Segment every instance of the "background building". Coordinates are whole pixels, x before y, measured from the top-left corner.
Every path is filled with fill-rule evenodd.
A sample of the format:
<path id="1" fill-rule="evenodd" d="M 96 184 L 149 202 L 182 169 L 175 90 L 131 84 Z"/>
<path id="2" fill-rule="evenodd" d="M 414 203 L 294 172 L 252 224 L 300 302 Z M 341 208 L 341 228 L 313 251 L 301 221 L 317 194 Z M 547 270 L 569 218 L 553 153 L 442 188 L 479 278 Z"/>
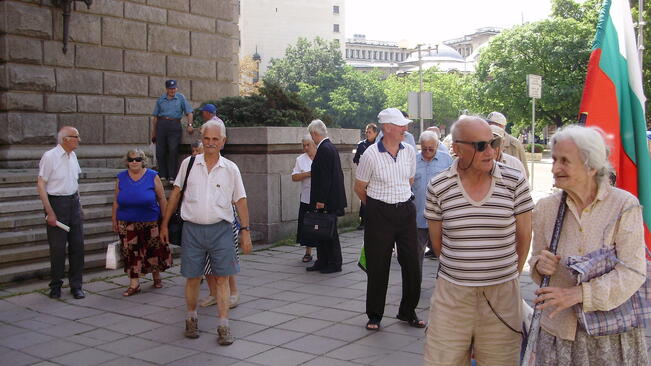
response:
<path id="1" fill-rule="evenodd" d="M 340 43 L 343 56 L 345 33 L 345 0 L 241 0 L 240 24 L 241 34 L 240 58 L 251 57 L 257 52 L 260 57 L 260 76 L 262 76 L 270 64 L 271 58 L 283 58 L 287 46 L 294 44 L 301 37 L 311 40 L 317 37 L 330 41 L 334 40 Z"/>
<path id="2" fill-rule="evenodd" d="M 151 134 L 149 121 L 156 99 L 165 92 L 164 81 L 170 78 L 178 79 L 179 90 L 196 106 L 203 101 L 238 94 L 238 0 L 162 0 L 145 2 L 141 0 L 95 0 L 89 8 L 82 2 L 75 1 L 70 19 L 67 52 L 63 52 L 63 11 L 48 0 L 0 0 L 0 152 L 0 168 L 36 168 L 43 152 L 55 145 L 57 129 L 64 125 L 77 126 L 83 141 L 77 153 L 82 167 L 123 167 L 122 157 L 126 150 L 135 146 L 148 147 Z"/>

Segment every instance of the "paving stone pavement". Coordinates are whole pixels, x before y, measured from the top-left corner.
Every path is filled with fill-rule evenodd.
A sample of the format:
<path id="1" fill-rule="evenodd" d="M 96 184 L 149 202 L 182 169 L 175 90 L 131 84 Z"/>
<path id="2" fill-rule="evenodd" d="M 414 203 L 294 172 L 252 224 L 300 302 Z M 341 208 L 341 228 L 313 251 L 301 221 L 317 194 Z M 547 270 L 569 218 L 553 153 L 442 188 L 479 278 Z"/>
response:
<path id="1" fill-rule="evenodd" d="M 183 337 L 185 315 L 184 280 L 179 274 L 180 266 L 175 266 L 164 274 L 164 289 L 154 289 L 150 280 L 142 280 L 143 293 L 127 298 L 121 296 L 129 279 L 118 271 L 100 273 L 85 278 L 95 280 L 85 284 L 86 299 L 74 300 L 68 291 L 64 291 L 61 300 L 51 300 L 46 295 L 47 282 L 42 282 L 0 290 L 0 361 L 1 365 L 121 365 L 278 365 L 339 366 L 354 365 L 399 366 L 422 365 L 424 330 L 410 327 L 394 318 L 398 308 L 401 292 L 400 268 L 394 256 L 392 263 L 386 307 L 381 332 L 366 331 L 365 300 L 366 277 L 356 264 L 362 241 L 362 231 L 351 231 L 340 234 L 344 263 L 342 272 L 331 274 L 307 272 L 301 260 L 303 249 L 296 246 L 281 246 L 255 252 L 241 258 L 241 272 L 237 277 L 241 295 L 239 307 L 231 310 L 230 323 L 236 342 L 226 347 L 217 345 L 217 329 L 216 307 L 199 308 L 200 339 L 187 339 Z M 424 264 L 421 299 L 417 311 L 420 318 L 427 319 L 430 298 L 434 288 L 437 261 L 426 259 Z M 526 270 L 520 279 L 524 299 L 531 303 L 536 286 L 532 282 Z M 542 196 L 547 188 L 538 188 L 535 196 Z M 202 285 L 201 297 L 207 296 L 207 287 Z"/>

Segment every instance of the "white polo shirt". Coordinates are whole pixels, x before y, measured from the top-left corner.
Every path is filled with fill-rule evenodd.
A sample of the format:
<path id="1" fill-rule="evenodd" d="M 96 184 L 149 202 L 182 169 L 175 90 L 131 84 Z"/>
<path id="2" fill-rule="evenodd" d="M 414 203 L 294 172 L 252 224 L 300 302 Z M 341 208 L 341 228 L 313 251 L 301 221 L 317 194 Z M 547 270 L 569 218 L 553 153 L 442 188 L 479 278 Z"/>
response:
<path id="1" fill-rule="evenodd" d="M 45 152 L 40 161 L 39 166 L 39 175 L 46 183 L 46 188 L 47 194 L 57 196 L 64 196 L 76 194 L 78 190 L 78 180 L 81 170 L 76 155 L 74 151 L 67 153 L 59 143 L 56 147 Z"/>
<path id="2" fill-rule="evenodd" d="M 415 176 L 416 168 L 416 154 L 414 149 L 408 144 L 401 142 L 397 156 L 394 158 L 385 148 L 382 140 L 377 143 L 369 146 L 362 156 L 356 174 L 356 179 L 368 183 L 367 188 L 367 196 L 386 203 L 393 204 L 409 200 L 412 194 L 409 180 Z"/>
<path id="3" fill-rule="evenodd" d="M 298 174 L 307 172 L 311 172 L 311 168 L 312 160 L 306 152 L 296 158 L 296 162 L 291 175 Z M 310 203 L 311 177 L 300 180 L 301 184 L 300 203 L 301 202 L 308 204 Z"/>
<path id="4" fill-rule="evenodd" d="M 232 205 L 240 199 L 245 198 L 246 194 L 239 169 L 236 164 L 221 155 L 217 163 L 209 173 L 204 158 L 204 154 L 200 154 L 196 157 L 188 179 L 187 187 L 185 191 L 181 211 L 181 217 L 186 221 L 198 224 L 207 225 L 223 221 L 234 222 Z M 182 188 L 190 158 L 189 156 L 182 162 L 174 185 Z"/>

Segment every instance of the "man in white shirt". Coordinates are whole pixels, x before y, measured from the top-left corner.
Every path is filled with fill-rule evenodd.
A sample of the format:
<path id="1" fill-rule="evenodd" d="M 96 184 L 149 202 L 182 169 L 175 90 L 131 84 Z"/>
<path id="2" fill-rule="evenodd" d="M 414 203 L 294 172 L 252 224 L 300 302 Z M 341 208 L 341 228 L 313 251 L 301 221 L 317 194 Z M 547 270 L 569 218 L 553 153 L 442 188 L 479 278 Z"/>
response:
<path id="1" fill-rule="evenodd" d="M 402 272 L 402 297 L 396 317 L 414 327 L 423 328 L 427 325 L 418 318 L 415 311 L 420 298 L 421 276 L 418 253 L 416 210 L 411 189 L 416 171 L 416 152 L 410 145 L 403 142 L 403 136 L 410 122 L 397 108 L 388 108 L 379 113 L 378 120 L 382 125 L 384 136 L 368 148 L 362 156 L 357 170 L 354 189 L 360 200 L 368 207 L 364 235 L 364 247 L 367 263 L 368 280 L 366 298 L 366 313 L 369 319 L 365 329 L 376 331 L 380 329 L 380 323 L 384 314 L 392 251 L 395 243 Z"/>
<path id="2" fill-rule="evenodd" d="M 244 254 L 248 254 L 252 249 L 249 224 L 249 216 L 245 191 L 238 167 L 231 161 L 221 156 L 220 152 L 226 140 L 226 133 L 224 124 L 217 121 L 208 121 L 202 126 L 201 130 L 204 153 L 196 156 L 188 177 L 181 207 L 181 216 L 185 222 L 182 233 L 182 258 L 181 273 L 186 279 L 185 297 L 187 306 L 186 326 L 185 337 L 192 338 L 199 338 L 197 310 L 199 288 L 207 254 L 209 254 L 212 273 L 217 279 L 217 303 L 219 320 L 218 329 L 218 344 L 225 345 L 233 344 L 233 340 L 228 322 L 229 298 L 228 277 L 239 272 L 239 264 L 236 257 L 232 231 L 232 224 L 234 217 L 232 206 L 234 204 L 241 222 L 240 233 L 240 244 Z M 191 158 L 186 158 L 182 163 L 162 222 L 160 235 L 163 242 L 169 242 L 168 224 L 179 203 L 180 194 Z"/>
<path id="3" fill-rule="evenodd" d="M 495 160 L 509 167 L 513 168 L 517 170 L 524 175 L 525 179 L 527 179 L 526 172 L 527 172 L 521 161 L 515 157 L 504 152 L 505 137 L 506 133 L 503 129 L 498 126 L 494 125 L 490 125 L 492 132 L 494 137 L 498 137 L 502 140 L 500 146 L 494 149 L 495 153 Z"/>
<path id="4" fill-rule="evenodd" d="M 79 131 L 73 127 L 63 126 L 57 134 L 58 145 L 44 154 L 40 161 L 37 188 L 46 216 L 48 241 L 50 249 L 51 271 L 50 298 L 61 298 L 62 279 L 64 275 L 67 243 L 69 266 L 69 284 L 73 298 L 80 299 L 85 297 L 82 287 L 82 274 L 84 266 L 83 222 L 78 192 L 78 178 L 81 171 L 74 150 L 78 147 L 80 140 Z M 58 226 L 57 221 L 69 227 L 69 232 Z"/>

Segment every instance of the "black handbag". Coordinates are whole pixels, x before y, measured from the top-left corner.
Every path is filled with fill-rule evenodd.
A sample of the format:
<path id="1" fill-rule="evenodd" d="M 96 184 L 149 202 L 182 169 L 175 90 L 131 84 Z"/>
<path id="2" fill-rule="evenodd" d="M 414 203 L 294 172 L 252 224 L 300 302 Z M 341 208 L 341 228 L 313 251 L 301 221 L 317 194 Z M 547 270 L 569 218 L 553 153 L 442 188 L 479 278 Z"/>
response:
<path id="1" fill-rule="evenodd" d="M 337 229 L 336 226 L 336 214 L 320 211 L 309 211 L 304 214 L 301 232 L 302 240 L 308 243 L 321 243 L 331 241 L 334 237 Z"/>
<path id="2" fill-rule="evenodd" d="M 183 186 L 180 193 L 179 204 L 176 211 L 173 214 L 168 224 L 168 231 L 169 239 L 170 243 L 176 245 L 181 246 L 182 242 L 182 232 L 184 221 L 181 217 L 181 208 L 183 201 L 184 193 L 186 188 L 189 175 L 195 159 L 195 156 L 191 156 L 190 160 L 187 168 Z"/>

